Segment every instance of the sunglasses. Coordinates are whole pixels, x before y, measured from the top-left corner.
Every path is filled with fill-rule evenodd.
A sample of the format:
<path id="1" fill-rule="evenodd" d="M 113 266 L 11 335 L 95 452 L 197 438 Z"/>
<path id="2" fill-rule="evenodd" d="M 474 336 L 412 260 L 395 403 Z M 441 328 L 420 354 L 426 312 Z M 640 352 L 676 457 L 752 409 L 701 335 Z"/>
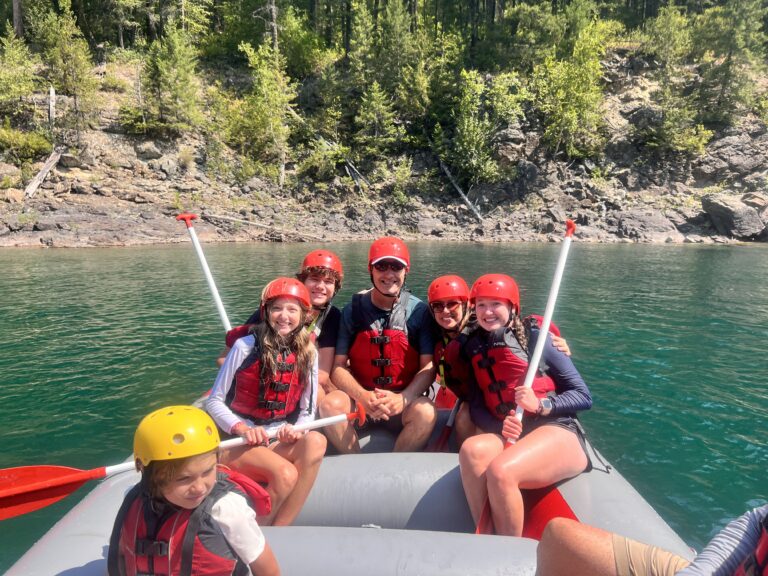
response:
<path id="1" fill-rule="evenodd" d="M 388 269 L 394 272 L 398 272 L 402 271 L 405 267 L 403 264 L 397 261 L 381 261 L 373 264 L 373 268 L 380 272 L 386 272 Z"/>
<path id="2" fill-rule="evenodd" d="M 439 313 L 445 310 L 449 312 L 454 312 L 462 303 L 458 301 L 452 301 L 444 302 L 438 301 L 436 302 L 430 303 L 430 307 L 434 313 Z"/>

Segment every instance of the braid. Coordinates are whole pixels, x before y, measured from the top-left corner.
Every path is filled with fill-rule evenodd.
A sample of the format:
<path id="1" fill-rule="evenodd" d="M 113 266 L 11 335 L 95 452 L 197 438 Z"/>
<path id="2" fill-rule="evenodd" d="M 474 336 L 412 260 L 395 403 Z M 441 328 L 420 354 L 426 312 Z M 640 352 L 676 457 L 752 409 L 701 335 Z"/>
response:
<path id="1" fill-rule="evenodd" d="M 524 351 L 528 352 L 528 328 L 522 320 L 518 314 L 515 314 L 513 319 L 511 323 L 511 327 L 515 336 L 519 343 L 521 347 Z"/>

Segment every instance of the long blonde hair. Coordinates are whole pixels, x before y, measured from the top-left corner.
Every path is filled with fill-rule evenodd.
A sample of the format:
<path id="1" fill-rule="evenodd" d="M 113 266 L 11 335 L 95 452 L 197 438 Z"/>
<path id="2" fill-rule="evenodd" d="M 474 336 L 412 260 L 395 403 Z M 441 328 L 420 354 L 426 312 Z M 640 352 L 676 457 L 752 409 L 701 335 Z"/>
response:
<path id="1" fill-rule="evenodd" d="M 262 311 L 262 321 L 256 327 L 255 334 L 261 350 L 262 375 L 269 378 L 275 373 L 277 359 L 279 354 L 287 355 L 287 351 L 296 355 L 296 367 L 298 371 L 299 381 L 304 385 L 308 384 L 309 376 L 316 352 L 316 348 L 305 325 L 308 309 L 297 299 L 301 310 L 301 314 L 299 326 L 285 338 L 279 335 L 270 324 L 269 317 L 269 308 L 274 299 L 265 302 Z"/>

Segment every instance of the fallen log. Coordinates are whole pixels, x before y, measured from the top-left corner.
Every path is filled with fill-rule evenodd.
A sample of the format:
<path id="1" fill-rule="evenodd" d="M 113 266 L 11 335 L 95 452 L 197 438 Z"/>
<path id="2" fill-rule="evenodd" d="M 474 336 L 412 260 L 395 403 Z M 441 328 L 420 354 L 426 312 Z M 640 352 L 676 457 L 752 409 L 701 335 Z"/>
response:
<path id="1" fill-rule="evenodd" d="M 30 198 L 42 183 L 52 168 L 56 166 L 62 153 L 61 150 L 54 149 L 54 150 L 46 161 L 39 173 L 31 180 L 25 189 L 24 194 L 25 198 Z"/>
<path id="2" fill-rule="evenodd" d="M 326 239 L 303 232 L 299 232 L 295 230 L 285 230 L 274 226 L 243 219 L 226 216 L 211 214 L 203 214 L 202 217 L 207 220 L 221 220 L 245 224 L 269 230 L 272 230 L 283 234 L 299 236 L 319 241 L 325 241 Z"/>

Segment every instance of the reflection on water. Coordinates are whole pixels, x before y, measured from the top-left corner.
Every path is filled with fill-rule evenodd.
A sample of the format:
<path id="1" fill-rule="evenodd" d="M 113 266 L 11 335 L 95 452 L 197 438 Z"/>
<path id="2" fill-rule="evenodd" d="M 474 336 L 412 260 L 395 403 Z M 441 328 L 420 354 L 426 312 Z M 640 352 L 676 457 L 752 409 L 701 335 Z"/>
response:
<path id="1" fill-rule="evenodd" d="M 768 454 L 762 425 L 768 414 L 765 383 L 768 367 L 763 350 L 768 334 L 768 251 L 765 246 L 738 247 L 593 245 L 573 244 L 554 317 L 574 351 L 575 361 L 594 393 L 595 408 L 583 418 L 592 440 L 689 543 L 700 546 L 719 524 L 766 499 L 764 472 Z M 0 252 L 0 379 L 4 401 L 0 403 L 0 468 L 42 462 L 88 468 L 119 462 L 130 452 L 133 429 L 142 416 L 158 406 L 191 401 L 214 381 L 216 356 L 222 345 L 222 328 L 192 247 L 184 245 L 117 249 L 59 250 L 8 250 Z M 459 273 L 470 282 L 484 272 L 510 272 L 520 283 L 523 312 L 543 312 L 559 250 L 559 245 L 418 243 L 411 246 L 413 267 L 407 283 L 421 297 L 429 281 L 439 274 Z M 274 276 L 293 273 L 312 244 L 204 245 L 204 249 L 232 324 L 245 320 L 256 305 L 262 286 Z M 1 572 L 77 500 L 70 497 L 53 507 L 0 524 Z M 345 264 L 345 287 L 337 302 L 344 304 L 354 292 L 370 285 L 366 268 L 367 242 L 325 246 L 337 251 Z"/>

